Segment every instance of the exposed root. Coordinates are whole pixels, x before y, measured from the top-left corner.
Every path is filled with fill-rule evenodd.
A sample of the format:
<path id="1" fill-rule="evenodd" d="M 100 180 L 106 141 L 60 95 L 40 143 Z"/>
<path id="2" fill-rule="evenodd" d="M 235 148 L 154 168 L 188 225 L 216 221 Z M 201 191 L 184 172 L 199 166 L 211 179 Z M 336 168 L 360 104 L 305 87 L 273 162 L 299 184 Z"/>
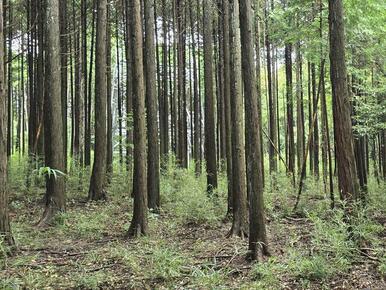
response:
<path id="1" fill-rule="evenodd" d="M 242 238 L 240 239 L 244 239 L 248 237 L 248 231 L 244 228 L 246 227 L 241 226 L 238 224 L 233 223 L 231 228 L 229 232 L 227 233 L 226 237 L 229 238 L 234 237 L 236 236 Z"/>
<path id="2" fill-rule="evenodd" d="M 147 232 L 145 228 L 140 225 L 142 224 L 136 223 L 131 223 L 131 224 L 127 233 L 126 238 L 130 239 L 134 239 L 139 237 L 147 235 Z"/>

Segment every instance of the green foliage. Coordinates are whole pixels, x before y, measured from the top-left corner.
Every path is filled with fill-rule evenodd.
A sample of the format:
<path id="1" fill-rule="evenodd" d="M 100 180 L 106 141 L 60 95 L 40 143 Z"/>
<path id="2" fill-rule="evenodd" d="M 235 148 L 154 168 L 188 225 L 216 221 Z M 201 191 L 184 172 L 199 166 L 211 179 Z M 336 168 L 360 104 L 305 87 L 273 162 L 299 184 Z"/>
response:
<path id="1" fill-rule="evenodd" d="M 212 223 L 221 219 L 221 215 L 218 215 L 218 208 L 223 209 L 222 214 L 225 215 L 225 205 L 220 201 L 224 201 L 219 196 L 218 192 L 209 197 L 206 191 L 206 182 L 203 176 L 196 178 L 192 171 L 181 170 L 171 166 L 161 181 L 161 203 L 164 204 L 164 209 L 176 216 L 177 220 L 185 224 L 191 223 L 195 224 Z"/>

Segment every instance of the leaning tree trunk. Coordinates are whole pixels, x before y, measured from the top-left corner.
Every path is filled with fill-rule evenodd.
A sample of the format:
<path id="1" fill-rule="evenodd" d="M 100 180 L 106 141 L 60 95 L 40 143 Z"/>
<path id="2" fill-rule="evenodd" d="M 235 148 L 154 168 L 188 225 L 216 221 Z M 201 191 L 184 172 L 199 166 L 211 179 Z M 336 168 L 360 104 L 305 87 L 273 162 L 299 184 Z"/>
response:
<path id="1" fill-rule="evenodd" d="M 105 182 L 106 177 L 107 145 L 106 135 L 107 135 L 106 121 L 107 97 L 107 75 L 106 52 L 107 19 L 107 0 L 99 0 L 97 7 L 97 17 L 96 40 L 96 56 L 95 79 L 95 144 L 94 161 L 88 196 L 89 200 L 97 200 L 106 199 Z"/>
<path id="2" fill-rule="evenodd" d="M 4 72 L 5 68 L 4 57 L 4 46 L 2 45 L 4 42 L 3 13 L 3 3 L 4 2 L 0 1 L 0 68 L 0 237 L 3 238 L 7 245 L 13 246 L 15 243 L 11 231 L 8 207 L 7 171 L 7 126 L 6 128 L 7 120 L 7 98 L 5 86 Z"/>
<path id="3" fill-rule="evenodd" d="M 46 5 L 46 59 L 45 63 L 46 67 L 45 97 L 44 108 L 45 142 L 44 146 L 45 150 L 45 165 L 52 170 L 65 171 L 63 143 L 63 120 L 60 116 L 62 115 L 61 84 L 60 32 L 59 23 L 59 0 L 48 0 Z M 38 225 L 45 226 L 49 224 L 57 213 L 65 210 L 65 180 L 63 176 L 59 175 L 49 174 L 46 178 L 45 210 L 43 216 Z"/>
<path id="4" fill-rule="evenodd" d="M 136 237 L 147 234 L 148 227 L 147 222 L 147 169 L 146 162 L 147 158 L 146 143 L 146 126 L 145 103 L 145 86 L 143 60 L 143 49 L 142 28 L 141 9 L 140 0 L 133 0 L 132 17 L 133 45 L 133 73 L 134 75 L 133 88 L 134 120 L 134 182 L 133 186 L 134 204 L 134 208 L 133 217 L 129 228 L 128 235 L 130 237 Z"/>
<path id="5" fill-rule="evenodd" d="M 242 63 L 244 84 L 245 100 L 246 143 L 247 177 L 247 188 L 249 199 L 249 246 L 250 256 L 254 261 L 258 258 L 260 253 L 264 255 L 268 255 L 268 248 L 265 224 L 262 171 L 261 160 L 261 135 L 259 131 L 260 127 L 258 123 L 259 118 L 258 113 L 258 106 L 256 82 L 256 69 L 254 64 L 253 33 L 253 26 L 251 0 L 240 0 L 240 12 L 242 55 Z"/>
<path id="6" fill-rule="evenodd" d="M 330 49 L 330 60 L 331 66 L 330 71 L 330 75 L 332 87 L 334 125 L 334 131 L 336 146 L 336 159 L 338 170 L 338 182 L 341 199 L 349 203 L 358 197 L 358 184 L 353 145 L 353 137 L 350 113 L 350 103 L 347 82 L 347 72 L 345 60 L 345 41 L 343 15 L 343 5 L 342 0 L 329 0 L 329 27 Z"/>

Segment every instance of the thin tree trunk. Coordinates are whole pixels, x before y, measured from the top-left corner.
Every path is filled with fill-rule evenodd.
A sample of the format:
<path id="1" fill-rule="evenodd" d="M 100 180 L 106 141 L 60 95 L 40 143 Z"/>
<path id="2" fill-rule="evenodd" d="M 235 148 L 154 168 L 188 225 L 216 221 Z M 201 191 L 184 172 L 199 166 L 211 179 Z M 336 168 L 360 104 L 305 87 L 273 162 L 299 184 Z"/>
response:
<path id="1" fill-rule="evenodd" d="M 210 0 L 204 0 L 204 65 L 205 87 L 205 156 L 207 171 L 207 187 L 208 193 L 212 193 L 217 187 L 217 172 L 216 149 L 216 143 L 215 138 L 216 134 L 215 125 L 215 99 L 213 89 L 213 55 L 212 22 L 213 8 Z"/>
<path id="2" fill-rule="evenodd" d="M 160 172 L 159 155 L 159 146 L 157 116 L 158 107 L 156 85 L 156 68 L 155 59 L 158 52 L 155 48 L 154 31 L 154 25 L 155 21 L 154 12 L 154 1 L 144 1 L 145 23 L 145 57 L 146 61 L 145 65 L 146 77 L 146 98 L 147 120 L 147 137 L 150 142 L 148 142 L 147 170 L 148 202 L 148 206 L 150 209 L 157 210 L 160 206 L 160 183 L 159 176 Z"/>
<path id="3" fill-rule="evenodd" d="M 11 230 L 9 214 L 8 185 L 7 187 L 7 128 L 5 125 L 7 122 L 7 99 L 4 75 L 5 77 L 4 48 L 3 44 L 4 42 L 4 26 L 3 17 L 4 13 L 3 6 L 3 1 L 0 1 L 0 236 L 1 242 L 5 242 L 6 245 L 14 247 L 15 243 Z"/>

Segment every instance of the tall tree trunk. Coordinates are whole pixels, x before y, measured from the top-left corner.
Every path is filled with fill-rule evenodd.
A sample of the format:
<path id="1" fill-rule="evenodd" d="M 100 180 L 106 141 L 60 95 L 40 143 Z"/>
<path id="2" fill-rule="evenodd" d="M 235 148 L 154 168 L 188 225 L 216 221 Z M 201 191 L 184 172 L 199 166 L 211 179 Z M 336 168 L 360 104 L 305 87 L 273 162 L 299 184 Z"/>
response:
<path id="1" fill-rule="evenodd" d="M 107 79 L 106 48 L 107 20 L 107 0 L 98 0 L 97 9 L 96 47 L 96 58 L 95 81 L 95 148 L 93 168 L 90 183 L 88 196 L 89 200 L 97 200 L 106 199 L 105 182 L 106 184 L 106 168 L 107 142 L 106 138 L 107 132 L 106 124 L 107 94 Z"/>
<path id="2" fill-rule="evenodd" d="M 133 47 L 133 72 L 134 76 L 133 87 L 134 123 L 134 183 L 133 187 L 134 199 L 134 206 L 133 217 L 128 232 L 128 237 L 136 237 L 147 234 L 148 227 L 147 220 L 147 169 L 146 162 L 147 158 L 146 141 L 146 126 L 145 103 L 145 86 L 143 60 L 143 47 L 141 9 L 140 0 L 133 0 L 132 17 Z"/>
<path id="3" fill-rule="evenodd" d="M 162 97 L 162 105 L 159 106 L 160 112 L 160 121 L 161 151 L 161 168 L 166 169 L 168 159 L 169 149 L 169 98 L 168 81 L 172 82 L 168 78 L 168 72 L 171 71 L 171 67 L 172 66 L 168 67 L 168 29 L 167 10 L 168 8 L 166 0 L 162 0 L 162 27 L 163 31 L 162 62 L 163 66 L 162 71 L 162 84 L 163 89 L 161 99 Z M 192 42 L 194 47 L 194 37 L 192 37 Z M 194 54 L 194 48 L 193 51 Z"/>
<path id="4" fill-rule="evenodd" d="M 187 143 L 187 125 L 186 98 L 187 100 L 186 91 L 186 75 L 185 71 L 186 61 L 185 51 L 186 39 L 185 16 L 185 0 L 177 0 L 177 20 L 178 43 L 177 47 L 178 57 L 178 141 L 177 160 L 182 168 L 188 168 Z"/>
<path id="5" fill-rule="evenodd" d="M 353 137 L 350 113 L 350 104 L 347 83 L 347 72 L 345 60 L 345 41 L 343 15 L 343 5 L 342 0 L 329 0 L 329 27 L 330 49 L 330 62 L 331 64 L 330 73 L 332 88 L 333 105 L 334 127 L 334 131 L 336 146 L 336 158 L 338 170 L 338 182 L 341 199 L 346 201 L 350 204 L 352 200 L 358 198 L 358 184 L 355 163 L 353 144 Z"/>
<path id="6" fill-rule="evenodd" d="M 256 8 L 255 9 L 256 12 L 255 17 L 255 43 L 256 73 L 257 89 L 258 107 L 259 119 L 261 146 L 261 158 L 263 181 L 263 186 L 265 185 L 264 154 L 263 130 L 262 125 L 263 127 L 262 116 L 262 104 L 261 79 L 261 46 L 260 41 L 261 37 L 260 36 L 261 32 L 260 23 L 260 18 L 259 12 L 261 8 L 260 5 L 260 0 L 257 0 L 255 4 Z"/>
<path id="7" fill-rule="evenodd" d="M 60 30 L 61 38 L 60 36 L 61 54 L 61 92 L 62 112 L 63 134 L 63 140 L 64 144 L 63 148 L 64 152 L 64 157 L 65 171 L 67 171 L 67 149 L 68 145 L 67 130 L 67 97 L 68 75 L 67 65 L 68 59 L 68 52 L 67 19 L 67 1 L 60 1 Z"/>
<path id="8" fill-rule="evenodd" d="M 229 5 L 229 1 L 222 1 L 222 10 L 223 38 L 223 47 L 224 77 L 224 100 L 225 112 L 226 134 L 226 153 L 227 171 L 228 193 L 228 204 L 227 215 L 231 215 L 233 204 L 233 174 L 232 159 L 233 161 L 232 152 L 232 120 L 235 120 L 230 116 L 232 116 L 231 101 L 231 84 L 230 77 L 231 73 L 230 48 L 230 24 Z M 198 99 L 197 101 L 197 106 L 196 110 L 199 110 L 198 105 Z M 196 140 L 197 144 L 199 143 L 199 140 Z"/>
<path id="9" fill-rule="evenodd" d="M 148 192 L 148 206 L 150 209 L 157 210 L 160 205 L 160 183 L 159 176 L 160 172 L 159 155 L 159 136 L 157 120 L 157 115 L 158 107 L 156 87 L 156 72 L 155 61 L 156 53 L 154 35 L 155 24 L 154 9 L 154 1 L 144 1 L 145 23 L 145 57 L 146 61 L 145 65 L 146 77 L 146 98 L 147 120 L 147 137 L 150 142 L 148 142 L 147 176 Z"/>
<path id="10" fill-rule="evenodd" d="M 5 77 L 4 48 L 3 44 L 4 42 L 4 26 L 3 17 L 4 13 L 3 6 L 3 1 L 0 1 L 0 237 L 7 245 L 14 246 L 15 242 L 11 230 L 8 206 L 9 206 L 7 179 L 7 128 L 5 124 L 7 124 L 7 99 L 4 75 Z"/>
<path id="11" fill-rule="evenodd" d="M 296 49 L 296 88 L 297 110 L 297 117 L 296 121 L 297 133 L 297 162 L 299 174 L 300 174 L 301 169 L 303 161 L 305 143 L 304 145 L 304 131 L 305 133 L 304 124 L 304 109 L 303 100 L 302 67 L 302 57 L 300 49 L 300 42 L 297 42 Z"/>
<path id="12" fill-rule="evenodd" d="M 245 146 L 243 132 L 244 127 L 243 118 L 242 74 L 241 61 L 241 47 L 240 32 L 239 9 L 239 4 L 237 0 L 232 2 L 231 25 L 231 40 L 230 44 L 231 48 L 231 68 L 232 78 L 234 81 L 231 88 L 231 97 L 230 104 L 232 108 L 231 112 L 232 142 L 232 168 L 231 183 L 233 187 L 231 190 L 233 215 L 232 227 L 229 233 L 229 236 L 237 235 L 238 236 L 243 237 L 248 235 L 247 204 L 246 172 L 245 151 Z"/>
<path id="13" fill-rule="evenodd" d="M 272 75 L 272 70 L 271 49 L 270 36 L 268 31 L 269 27 L 269 23 L 270 21 L 268 15 L 269 4 L 266 0 L 265 8 L 265 12 L 266 24 L 265 22 L 266 30 L 266 41 L 265 41 L 267 57 L 267 67 L 268 89 L 268 96 L 269 118 L 269 135 L 272 142 L 269 143 L 269 164 L 270 172 L 277 172 L 277 155 L 274 147 L 278 148 L 277 139 L 278 141 L 277 121 L 277 117 L 276 104 L 274 96 L 273 84 Z"/>
<path id="14" fill-rule="evenodd" d="M 7 95 L 7 100 L 8 98 L 7 105 L 8 114 L 7 123 L 7 155 L 9 158 L 12 154 L 13 144 L 13 129 L 12 131 L 13 117 L 12 86 L 12 25 L 13 27 L 12 20 L 12 7 L 10 1 L 4 0 L 5 4 L 4 11 L 6 25 L 7 37 L 6 43 L 3 44 L 6 46 L 7 60 L 7 65 L 5 75 L 6 73 L 7 81 L 6 89 Z"/>
<path id="15" fill-rule="evenodd" d="M 307 65 L 308 86 L 308 121 L 309 131 L 312 135 L 313 130 L 312 123 L 313 113 L 313 109 L 312 105 L 313 101 L 312 88 L 311 64 L 308 60 Z M 313 151 L 313 135 L 308 136 L 308 137 L 310 141 L 309 150 L 309 164 L 310 174 L 313 175 L 314 162 L 313 159 L 314 156 Z"/>
<path id="16" fill-rule="evenodd" d="M 53 170 L 65 171 L 63 143 L 63 119 L 57 116 L 62 116 L 61 74 L 60 41 L 60 37 L 59 0 L 47 0 L 46 8 L 46 65 L 45 99 L 44 103 L 45 145 L 45 165 Z M 49 224 L 57 213 L 65 210 L 65 178 L 60 174 L 48 174 L 46 177 L 45 210 L 42 218 L 39 222 L 39 226 L 45 226 Z"/>
<path id="17" fill-rule="evenodd" d="M 115 32 L 116 44 L 116 61 L 117 75 L 116 79 L 117 93 L 118 120 L 118 128 L 119 138 L 118 142 L 119 158 L 119 163 L 121 167 L 123 163 L 123 125 L 122 120 L 123 122 L 122 106 L 123 102 L 122 102 L 121 79 L 121 65 L 120 44 L 119 29 L 120 25 L 119 20 L 119 15 L 118 11 L 116 11 L 115 20 L 116 28 Z"/>
<path id="18" fill-rule="evenodd" d="M 88 89 L 87 72 L 87 66 L 88 62 L 87 55 L 87 0 L 81 0 L 81 29 L 82 49 L 81 53 L 82 57 L 81 64 L 81 91 L 82 89 L 81 97 L 82 102 L 83 100 L 83 105 L 81 109 L 81 117 L 82 123 L 80 128 L 81 132 L 80 138 L 81 150 L 80 154 L 81 156 L 80 165 L 83 166 L 84 164 L 85 140 L 85 136 L 87 117 L 88 96 L 87 87 Z"/>
<path id="19" fill-rule="evenodd" d="M 130 175 L 132 175 L 132 169 L 133 151 L 132 147 L 133 141 L 133 85 L 133 65 L 132 50 L 133 46 L 132 43 L 132 39 L 131 8 L 128 2 L 129 1 L 125 1 L 125 17 L 126 33 L 125 46 L 126 68 L 126 168 Z"/>
<path id="20" fill-rule="evenodd" d="M 216 143 L 215 138 L 216 134 L 215 125 L 215 99 L 213 89 L 213 50 L 212 27 L 212 22 L 213 8 L 210 0 L 204 0 L 204 65 L 205 87 L 205 156 L 207 172 L 207 188 L 209 193 L 212 193 L 217 187 L 217 172 L 216 149 Z"/>
<path id="21" fill-rule="evenodd" d="M 85 166 L 89 166 L 91 163 L 91 132 L 92 100 L 92 86 L 93 66 L 94 62 L 95 30 L 95 26 L 97 11 L 97 0 L 93 0 L 93 8 L 92 25 L 91 36 L 90 59 L 90 67 L 88 73 L 89 73 L 88 80 L 87 103 L 85 121 L 86 119 L 85 126 Z"/>
<path id="22" fill-rule="evenodd" d="M 314 164 L 313 167 L 314 175 L 318 180 L 319 178 L 319 138 L 318 111 L 318 104 L 316 100 L 318 98 L 317 94 L 316 81 L 316 66 L 313 62 L 311 65 L 312 83 L 313 106 L 313 113 L 316 117 L 315 122 L 313 134 L 313 156 L 314 154 L 313 160 Z M 321 82 L 321 80 L 318 81 Z"/>
<path id="23" fill-rule="evenodd" d="M 288 139 L 288 170 L 292 175 L 295 171 L 295 147 L 294 136 L 293 105 L 293 101 L 292 68 L 292 44 L 288 43 L 285 46 L 285 56 L 286 78 L 286 87 L 287 109 L 287 117 Z"/>
<path id="24" fill-rule="evenodd" d="M 106 151 L 106 164 L 107 182 L 111 181 L 113 170 L 113 114 L 112 107 L 113 103 L 112 84 L 112 49 L 111 38 L 112 34 L 111 19 L 111 9 L 109 4 L 107 4 L 107 13 L 106 36 L 106 43 L 105 41 L 106 49 L 106 56 L 105 54 L 106 62 L 106 81 L 107 103 L 107 111 L 106 109 L 107 117 L 107 122 Z"/>
<path id="25" fill-rule="evenodd" d="M 256 72 L 254 62 L 253 33 L 253 24 L 251 4 L 251 0 L 240 0 L 241 35 L 242 51 L 242 62 L 245 98 L 246 146 L 247 174 L 247 188 L 249 200 L 249 252 L 250 258 L 254 260 L 258 259 L 260 252 L 264 255 L 268 255 L 268 248 L 265 224 L 262 171 L 261 164 L 261 155 L 260 144 L 261 140 L 260 127 L 258 123 L 259 118 L 258 113 L 258 106 L 256 86 Z"/>

